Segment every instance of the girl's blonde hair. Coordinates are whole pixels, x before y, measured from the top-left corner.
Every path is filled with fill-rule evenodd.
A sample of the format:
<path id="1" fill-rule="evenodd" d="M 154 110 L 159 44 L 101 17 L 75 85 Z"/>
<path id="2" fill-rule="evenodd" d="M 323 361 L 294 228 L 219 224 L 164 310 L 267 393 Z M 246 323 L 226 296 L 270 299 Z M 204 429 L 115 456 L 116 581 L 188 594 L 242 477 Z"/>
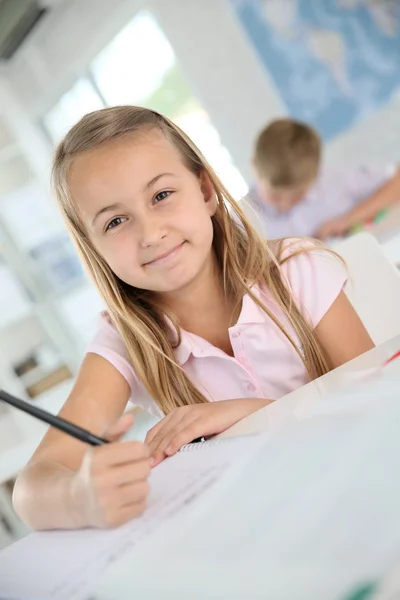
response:
<path id="1" fill-rule="evenodd" d="M 303 361 L 311 380 L 329 371 L 328 363 L 311 327 L 296 305 L 281 273 L 280 266 L 287 258 L 280 259 L 280 242 L 274 247 L 262 241 L 249 223 L 240 207 L 227 190 L 196 146 L 178 126 L 165 117 L 149 109 L 132 106 L 120 106 L 97 111 L 86 115 L 71 129 L 56 150 L 53 165 L 52 180 L 58 202 L 73 240 L 88 271 L 107 306 L 111 319 L 122 337 L 138 377 L 164 414 L 184 405 L 207 402 L 206 397 L 195 386 L 175 359 L 174 349 L 180 342 L 179 326 L 172 315 L 168 315 L 176 329 L 176 336 L 171 337 L 171 331 L 164 316 L 147 293 L 130 286 L 119 279 L 96 250 L 89 237 L 68 185 L 68 175 L 72 163 L 80 153 L 90 150 L 108 141 L 143 130 L 157 128 L 178 149 L 187 168 L 198 176 L 205 171 L 212 182 L 217 199 L 217 209 L 212 219 L 214 231 L 213 246 L 221 272 L 226 297 L 237 299 L 238 306 L 246 293 L 267 314 L 286 337 Z M 276 317 L 251 291 L 251 286 L 256 283 L 263 284 L 269 291 L 276 305 L 292 328 L 300 346 Z M 230 214 L 230 210 L 236 215 L 238 222 Z"/>

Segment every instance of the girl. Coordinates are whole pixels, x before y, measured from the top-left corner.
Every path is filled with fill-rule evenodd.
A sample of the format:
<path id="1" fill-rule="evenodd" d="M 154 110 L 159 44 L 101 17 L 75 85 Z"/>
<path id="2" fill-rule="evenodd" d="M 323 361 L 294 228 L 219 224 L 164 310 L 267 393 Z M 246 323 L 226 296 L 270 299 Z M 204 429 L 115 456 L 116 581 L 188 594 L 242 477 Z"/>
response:
<path id="1" fill-rule="evenodd" d="M 110 108 L 88 114 L 69 132 L 56 151 L 53 170 L 55 192 L 73 240 L 108 309 L 85 358 L 73 390 L 60 415 L 98 434 L 106 433 L 114 443 L 93 449 L 51 428 L 16 483 L 14 501 L 21 518 L 33 528 L 68 528 L 116 526 L 143 512 L 148 491 L 147 480 L 151 467 L 195 438 L 219 433 L 244 417 L 374 346 L 342 290 L 347 278 L 343 265 L 336 257 L 310 241 L 293 240 L 268 245 L 258 238 L 240 209 L 191 140 L 172 122 L 151 110 L 130 106 Z M 121 417 L 129 399 L 163 418 L 148 433 L 144 444 L 119 440 L 132 424 L 131 416 Z"/>

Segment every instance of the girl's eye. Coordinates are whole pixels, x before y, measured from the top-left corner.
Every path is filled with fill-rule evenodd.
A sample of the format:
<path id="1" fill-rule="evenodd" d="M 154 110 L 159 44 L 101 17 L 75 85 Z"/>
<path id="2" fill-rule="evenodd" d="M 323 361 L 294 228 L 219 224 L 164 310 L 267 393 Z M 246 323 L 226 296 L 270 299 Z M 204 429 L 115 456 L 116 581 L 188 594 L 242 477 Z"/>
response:
<path id="1" fill-rule="evenodd" d="M 154 198 L 155 203 L 157 203 L 167 198 L 172 192 L 170 191 L 161 191 L 163 192 L 159 192 Z"/>
<path id="2" fill-rule="evenodd" d="M 123 217 L 116 217 L 109 222 L 106 228 L 106 232 L 107 231 L 113 228 L 117 227 L 127 220 Z"/>

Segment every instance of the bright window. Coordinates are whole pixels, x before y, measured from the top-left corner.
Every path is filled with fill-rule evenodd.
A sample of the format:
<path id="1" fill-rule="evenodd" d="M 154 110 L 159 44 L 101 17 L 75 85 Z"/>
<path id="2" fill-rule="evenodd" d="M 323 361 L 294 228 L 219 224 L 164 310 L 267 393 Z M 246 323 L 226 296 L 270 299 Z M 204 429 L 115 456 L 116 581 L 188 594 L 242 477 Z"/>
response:
<path id="1" fill-rule="evenodd" d="M 51 110 L 46 115 L 43 119 L 44 126 L 54 142 L 58 142 L 73 125 L 83 116 L 87 113 L 104 107 L 103 101 L 89 80 L 85 78 L 80 78 L 69 91 L 65 93 Z"/>
<path id="2" fill-rule="evenodd" d="M 135 104 L 148 107 L 164 114 L 181 126 L 199 147 L 235 198 L 239 199 L 248 192 L 248 187 L 241 174 L 234 164 L 228 151 L 223 145 L 217 130 L 212 123 L 209 116 L 192 92 L 177 63 L 175 54 L 171 45 L 156 21 L 149 12 L 141 12 L 130 22 L 98 56 L 91 64 L 93 78 L 102 96 L 109 105 L 126 104 Z"/>

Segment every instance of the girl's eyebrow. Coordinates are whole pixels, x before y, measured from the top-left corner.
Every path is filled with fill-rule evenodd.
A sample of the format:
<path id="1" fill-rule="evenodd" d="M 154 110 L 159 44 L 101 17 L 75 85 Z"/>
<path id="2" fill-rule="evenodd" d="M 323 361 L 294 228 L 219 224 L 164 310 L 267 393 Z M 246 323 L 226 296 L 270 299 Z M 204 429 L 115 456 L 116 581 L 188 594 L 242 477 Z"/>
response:
<path id="1" fill-rule="evenodd" d="M 95 215 L 92 221 L 92 226 L 94 225 L 99 216 L 106 212 L 112 211 L 121 207 L 122 205 L 119 203 L 114 203 L 114 204 L 106 206 L 99 210 Z"/>
<path id="2" fill-rule="evenodd" d="M 143 187 L 144 191 L 151 187 L 153 185 L 161 178 L 165 176 L 169 176 L 176 177 L 174 174 L 167 172 L 156 175 Z"/>
<path id="3" fill-rule="evenodd" d="M 92 227 L 100 215 L 106 212 L 112 211 L 121 207 L 123 205 L 120 203 L 113 203 L 115 204 L 108 205 L 100 209 L 95 215 L 92 221 Z M 155 184 L 158 180 L 165 176 L 169 176 L 176 177 L 173 173 L 164 172 L 166 173 L 161 173 L 157 175 L 147 182 L 143 189 L 145 191 Z"/>

